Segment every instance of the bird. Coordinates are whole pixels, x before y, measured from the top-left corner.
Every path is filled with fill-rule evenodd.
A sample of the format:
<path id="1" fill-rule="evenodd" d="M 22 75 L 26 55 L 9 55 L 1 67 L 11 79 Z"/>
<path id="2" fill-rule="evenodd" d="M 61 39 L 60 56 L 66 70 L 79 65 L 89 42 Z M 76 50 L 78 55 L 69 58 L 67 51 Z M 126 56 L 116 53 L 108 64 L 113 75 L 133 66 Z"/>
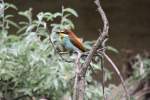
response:
<path id="1" fill-rule="evenodd" d="M 77 52 L 81 51 L 80 52 L 82 51 L 74 45 L 71 41 L 69 37 L 69 35 L 62 33 L 59 34 L 60 36 L 64 46 L 67 50 L 72 51 L 72 50 Z"/>
<path id="2" fill-rule="evenodd" d="M 78 49 L 79 50 L 82 52 L 85 52 L 86 50 L 86 49 L 82 41 L 73 31 L 66 29 L 64 29 L 64 31 L 57 32 L 61 35 L 62 38 L 63 36 L 62 40 L 63 38 L 64 46 L 66 45 L 68 46 L 66 47 L 70 47 L 68 45 L 73 44 L 72 45 L 74 46 L 73 49 L 78 48 L 76 50 Z M 66 41 L 67 41 L 67 42 L 66 43 Z M 68 41 L 68 44 L 67 43 Z M 76 48 L 74 48 L 74 47 L 75 47 Z"/>

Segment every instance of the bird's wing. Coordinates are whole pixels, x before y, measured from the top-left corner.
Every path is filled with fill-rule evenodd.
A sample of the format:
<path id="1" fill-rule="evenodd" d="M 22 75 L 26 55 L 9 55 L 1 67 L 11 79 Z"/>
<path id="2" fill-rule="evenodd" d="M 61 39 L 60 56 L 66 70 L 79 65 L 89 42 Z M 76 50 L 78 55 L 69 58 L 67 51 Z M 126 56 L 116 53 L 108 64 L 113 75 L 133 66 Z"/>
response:
<path id="1" fill-rule="evenodd" d="M 82 51 L 83 51 L 83 52 L 87 50 L 85 48 L 82 41 L 81 40 L 73 31 L 69 30 L 68 31 L 66 28 L 65 33 L 67 33 L 72 43 L 78 48 Z"/>
<path id="2" fill-rule="evenodd" d="M 70 39 L 73 44 L 82 51 L 85 52 L 85 48 L 83 44 L 83 42 L 80 42 L 82 41 L 78 38 L 73 37 L 69 36 Z"/>
<path id="3" fill-rule="evenodd" d="M 79 49 L 73 44 L 68 36 L 65 36 L 63 39 L 64 45 L 67 49 L 71 49 L 75 51 L 80 51 L 80 49 Z"/>

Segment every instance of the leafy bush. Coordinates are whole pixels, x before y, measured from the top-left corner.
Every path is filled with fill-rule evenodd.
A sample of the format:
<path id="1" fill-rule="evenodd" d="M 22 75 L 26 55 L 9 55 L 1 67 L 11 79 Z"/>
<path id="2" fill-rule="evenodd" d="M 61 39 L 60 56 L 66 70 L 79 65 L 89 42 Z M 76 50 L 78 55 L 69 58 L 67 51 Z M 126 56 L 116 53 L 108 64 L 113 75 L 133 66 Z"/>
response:
<path id="1" fill-rule="evenodd" d="M 53 100 L 59 100 L 65 95 L 72 96 L 73 79 L 75 74 L 73 66 L 73 62 L 68 63 L 62 60 L 55 50 L 49 39 L 51 38 L 52 42 L 60 41 L 56 34 L 55 30 L 59 29 L 68 28 L 74 28 L 74 25 L 70 19 L 69 21 L 69 16 L 78 16 L 74 10 L 70 8 L 65 8 L 60 12 L 53 13 L 47 12 L 41 12 L 37 15 L 37 19 L 35 20 L 32 19 L 32 9 L 23 12 L 19 12 L 19 15 L 23 16 L 28 20 L 26 21 L 19 22 L 20 26 L 8 19 L 14 16 L 12 15 L 5 15 L 5 11 L 9 8 L 18 9 L 14 5 L 2 2 L 0 5 L 2 12 L 0 18 L 2 23 L 0 33 L 0 90 L 0 98 L 4 98 L 7 100 L 24 97 L 27 100 L 27 97 L 34 97 L 38 98 L 43 96 Z M 102 85 L 98 83 L 92 79 L 91 75 L 92 71 L 87 74 L 87 79 L 90 83 L 86 89 L 86 95 L 85 99 L 88 100 L 90 99 L 97 100 L 103 96 L 100 87 Z M 14 26 L 18 29 L 17 34 L 13 35 L 9 33 L 9 28 Z M 51 22 L 52 29 L 50 37 L 49 36 L 47 22 Z M 52 23 L 52 21 L 57 18 L 61 19 L 61 23 Z M 95 65 L 94 69 L 98 69 L 99 65 Z M 68 55 L 71 59 L 73 56 Z"/>
<path id="2" fill-rule="evenodd" d="M 134 70 L 133 74 L 133 78 L 137 80 L 139 79 L 140 80 L 149 80 L 150 70 L 150 61 L 149 57 L 143 56 L 145 55 L 137 54 L 134 58 L 134 62 L 132 62 L 132 66 Z"/>

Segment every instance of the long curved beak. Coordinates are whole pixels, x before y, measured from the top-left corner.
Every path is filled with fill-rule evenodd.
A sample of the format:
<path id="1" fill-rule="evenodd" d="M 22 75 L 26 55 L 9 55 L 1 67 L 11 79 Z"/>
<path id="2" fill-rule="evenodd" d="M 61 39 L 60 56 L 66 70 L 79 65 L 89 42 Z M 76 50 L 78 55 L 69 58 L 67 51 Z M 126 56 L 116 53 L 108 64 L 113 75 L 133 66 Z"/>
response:
<path id="1" fill-rule="evenodd" d="M 64 35 L 64 31 L 57 30 L 53 32 L 56 32 L 56 34 L 60 34 L 63 33 Z"/>

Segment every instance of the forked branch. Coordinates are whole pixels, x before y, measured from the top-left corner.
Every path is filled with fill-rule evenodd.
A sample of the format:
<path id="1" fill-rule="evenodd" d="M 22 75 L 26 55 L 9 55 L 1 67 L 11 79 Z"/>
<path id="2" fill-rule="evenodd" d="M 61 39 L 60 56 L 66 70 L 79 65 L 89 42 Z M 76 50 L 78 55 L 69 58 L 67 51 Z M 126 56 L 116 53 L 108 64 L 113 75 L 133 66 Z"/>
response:
<path id="1" fill-rule="evenodd" d="M 102 45 L 106 42 L 104 41 L 107 40 L 108 35 L 109 25 L 106 15 L 102 8 L 100 4 L 100 1 L 99 0 L 95 0 L 95 3 L 98 8 L 98 11 L 101 16 L 102 20 L 104 25 L 103 26 L 102 32 L 99 33 L 100 35 L 97 40 L 95 44 L 94 44 L 92 48 L 89 52 L 89 55 L 88 53 L 86 60 L 85 58 L 85 62 L 82 66 L 81 65 L 79 69 L 80 69 L 78 73 L 76 73 L 77 80 L 75 81 L 78 81 L 74 83 L 77 83 L 74 85 L 78 87 L 74 88 L 77 90 L 75 91 L 79 93 L 73 93 L 76 94 L 76 99 L 73 100 L 82 100 L 84 99 L 85 85 L 85 76 L 88 68 L 92 60 L 92 59 L 96 53 L 101 53 L 102 55 L 103 56 L 110 62 L 112 66 L 115 70 L 117 74 L 121 80 L 121 82 L 126 93 L 127 99 L 128 100 L 130 99 L 130 97 L 126 88 L 124 82 L 122 75 L 121 76 L 120 72 L 116 66 L 109 57 L 109 56 L 106 55 L 105 50 L 104 50 L 100 52 L 99 52 L 98 48 L 101 46 L 103 48 L 105 48 L 105 45 Z M 76 66 L 80 65 L 78 64 L 76 64 Z M 79 67 L 75 67 L 77 68 Z"/>
<path id="2" fill-rule="evenodd" d="M 79 72 L 80 73 L 76 73 L 79 74 L 75 76 L 78 76 L 78 79 L 76 83 L 79 83 L 77 88 L 76 88 L 79 93 L 75 93 L 78 94 L 76 98 L 78 98 L 75 100 L 83 100 L 84 98 L 85 90 L 84 92 L 85 88 L 85 77 L 87 70 L 94 55 L 97 51 L 97 50 L 99 47 L 103 42 L 108 35 L 108 31 L 109 27 L 107 18 L 104 11 L 103 10 L 100 4 L 99 0 L 96 0 L 95 3 L 96 4 L 98 8 L 98 12 L 99 12 L 102 18 L 103 23 L 104 25 L 102 33 L 99 34 L 101 34 L 94 45 L 93 46 L 91 50 L 90 50 L 88 55 L 86 59 L 85 58 L 85 62 L 81 68 Z"/>

